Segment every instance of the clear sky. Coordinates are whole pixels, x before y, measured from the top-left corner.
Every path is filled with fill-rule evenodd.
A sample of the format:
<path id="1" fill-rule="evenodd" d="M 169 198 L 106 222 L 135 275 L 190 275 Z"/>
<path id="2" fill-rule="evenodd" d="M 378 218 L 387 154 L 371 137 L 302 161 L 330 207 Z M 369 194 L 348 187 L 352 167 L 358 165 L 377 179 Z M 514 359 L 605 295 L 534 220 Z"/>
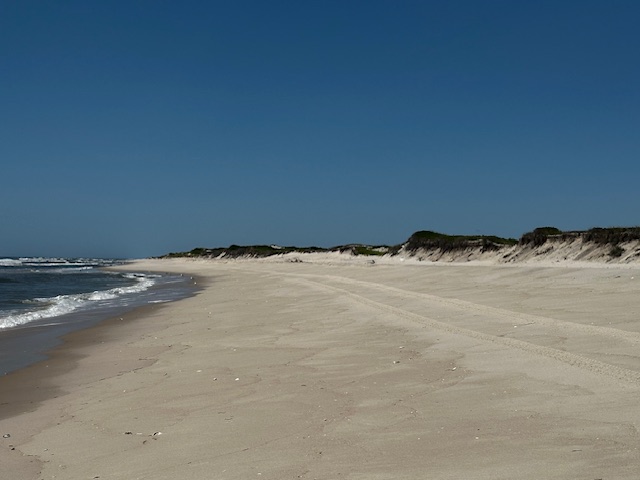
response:
<path id="1" fill-rule="evenodd" d="M 137 257 L 232 244 L 333 245 L 349 243 L 397 244 L 419 229 L 451 234 L 492 234 L 516 238 L 539 225 L 566 229 L 640 225 L 640 1 L 485 0 L 235 1 L 59 1 L 1 0 L 0 9 L 0 255 Z"/>

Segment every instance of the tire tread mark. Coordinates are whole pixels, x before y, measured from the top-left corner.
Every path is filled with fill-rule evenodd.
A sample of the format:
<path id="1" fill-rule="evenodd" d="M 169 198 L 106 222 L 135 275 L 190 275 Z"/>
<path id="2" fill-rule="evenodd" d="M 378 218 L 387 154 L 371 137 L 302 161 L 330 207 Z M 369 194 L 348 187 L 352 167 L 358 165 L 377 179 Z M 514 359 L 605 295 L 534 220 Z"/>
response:
<path id="1" fill-rule="evenodd" d="M 375 301 L 342 288 L 331 285 L 295 274 L 297 281 L 301 280 L 313 287 L 324 289 L 347 297 L 356 302 L 415 322 L 434 329 L 483 341 L 501 345 L 558 361 L 571 366 L 593 373 L 609 377 L 629 384 L 640 385 L 640 372 L 620 367 L 572 353 L 511 338 L 492 335 L 461 327 L 454 326 L 425 316 L 383 303 Z M 472 302 L 454 301 L 447 301 L 442 303 L 458 307 L 463 306 L 468 309 Z M 442 297 L 420 294 L 430 300 L 438 301 Z M 389 287 L 383 287 L 387 290 L 406 293 L 406 291 Z M 501 310 L 491 307 L 486 307 L 491 312 Z M 367 282 L 352 281 L 356 284 L 367 284 Z M 339 277 L 342 282 L 344 277 Z"/>

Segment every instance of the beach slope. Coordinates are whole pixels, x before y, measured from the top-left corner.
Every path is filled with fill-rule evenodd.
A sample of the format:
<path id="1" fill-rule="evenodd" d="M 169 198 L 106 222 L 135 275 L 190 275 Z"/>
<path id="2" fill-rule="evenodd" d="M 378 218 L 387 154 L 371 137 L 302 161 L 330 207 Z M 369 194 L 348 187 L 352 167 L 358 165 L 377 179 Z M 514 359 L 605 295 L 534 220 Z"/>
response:
<path id="1" fill-rule="evenodd" d="M 12 436 L 1 439 L 2 461 L 11 461 L 13 471 L 0 470 L 0 478 L 130 479 L 393 479 L 637 479 L 640 456 L 640 319 L 640 279 L 637 267 L 524 266 L 348 261 L 327 260 L 320 262 L 186 260 L 147 260 L 130 266 L 136 270 L 173 271 L 191 275 L 203 288 L 196 296 L 146 310 L 74 335 L 47 362 L 0 379 L 6 416 L 0 422 L 2 432 Z M 46 396 L 33 393 L 48 388 Z"/>

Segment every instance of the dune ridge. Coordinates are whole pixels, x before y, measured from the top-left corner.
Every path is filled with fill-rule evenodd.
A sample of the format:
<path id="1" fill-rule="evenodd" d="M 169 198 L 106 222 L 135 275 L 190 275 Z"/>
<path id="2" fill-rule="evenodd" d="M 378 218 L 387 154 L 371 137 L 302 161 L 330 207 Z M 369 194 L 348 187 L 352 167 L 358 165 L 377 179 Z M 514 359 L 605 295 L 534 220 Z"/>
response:
<path id="1" fill-rule="evenodd" d="M 627 264 L 640 263 L 640 227 L 595 228 L 583 231 L 562 231 L 553 227 L 542 227 L 524 234 L 519 240 L 485 235 L 449 235 L 431 231 L 417 231 L 401 244 L 392 246 L 382 245 L 348 244 L 330 248 L 312 247 L 286 247 L 275 245 L 254 245 L 246 246 L 232 245 L 228 247 L 204 248 L 199 247 L 187 252 L 176 252 L 165 255 L 159 258 L 203 258 L 224 260 L 235 259 L 264 259 L 272 257 L 292 261 L 335 258 L 340 254 L 356 257 L 366 257 L 372 262 L 397 259 L 403 261 L 407 259 L 435 262 L 463 262 L 478 261 L 496 264 L 521 263 L 543 263 L 548 264 L 570 262 L 616 264 Z"/>

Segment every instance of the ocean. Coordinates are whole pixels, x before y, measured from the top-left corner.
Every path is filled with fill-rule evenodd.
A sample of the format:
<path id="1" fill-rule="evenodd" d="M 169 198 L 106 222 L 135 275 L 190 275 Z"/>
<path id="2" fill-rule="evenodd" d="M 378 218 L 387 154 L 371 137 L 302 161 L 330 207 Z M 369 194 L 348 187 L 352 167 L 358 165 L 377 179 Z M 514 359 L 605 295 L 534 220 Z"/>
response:
<path id="1" fill-rule="evenodd" d="M 0 258 L 0 376 L 46 358 L 46 352 L 61 342 L 60 337 L 69 332 L 88 327 L 143 305 L 172 301 L 194 294 L 195 288 L 190 278 L 179 275 L 138 272 L 120 272 L 103 269 L 123 264 L 122 260 L 95 259 L 40 258 Z"/>

